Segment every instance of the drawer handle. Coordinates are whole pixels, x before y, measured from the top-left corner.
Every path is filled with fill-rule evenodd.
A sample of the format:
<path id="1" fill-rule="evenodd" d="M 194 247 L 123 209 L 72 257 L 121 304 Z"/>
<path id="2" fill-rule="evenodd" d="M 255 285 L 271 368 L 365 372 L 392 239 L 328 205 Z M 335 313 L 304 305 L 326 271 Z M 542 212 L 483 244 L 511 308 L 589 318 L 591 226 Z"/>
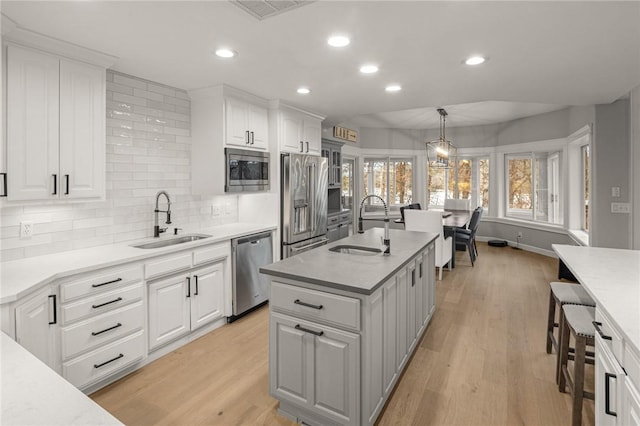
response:
<path id="1" fill-rule="evenodd" d="M 195 289 L 194 296 L 197 296 L 199 294 L 198 289 L 198 276 L 196 275 L 194 275 L 195 283 Z"/>
<path id="2" fill-rule="evenodd" d="M 297 324 L 294 328 L 298 330 L 312 334 L 317 336 L 321 336 L 325 333 L 322 331 L 316 331 L 305 328 Z"/>
<path id="3" fill-rule="evenodd" d="M 592 324 L 594 325 L 595 329 L 598 333 L 602 339 L 607 340 L 612 340 L 612 337 L 610 336 L 604 335 L 600 327 L 601 325 L 602 327 L 602 323 L 600 322 L 593 321 Z"/>
<path id="4" fill-rule="evenodd" d="M 122 325 L 121 323 L 117 323 L 117 324 L 111 327 L 105 329 L 98 332 L 91 332 L 92 336 L 96 336 L 114 329 L 121 327 Z"/>
<path id="5" fill-rule="evenodd" d="M 53 321 L 51 321 L 47 324 L 52 325 L 57 323 L 57 305 L 56 296 L 55 294 L 53 295 L 49 295 L 48 298 L 53 300 Z"/>
<path id="6" fill-rule="evenodd" d="M 294 304 L 296 304 L 307 307 L 319 310 L 323 309 L 323 305 L 319 305 L 311 304 L 301 301 L 298 299 L 297 298 L 294 302 Z"/>
<path id="7" fill-rule="evenodd" d="M 115 299 L 101 304 L 96 305 L 92 305 L 92 308 L 96 309 L 110 304 L 118 302 L 123 300 L 122 297 L 119 297 Z"/>
<path id="8" fill-rule="evenodd" d="M 122 278 L 117 278 L 117 279 L 99 284 L 92 284 L 92 287 L 95 288 L 110 284 L 116 283 L 122 281 Z"/>
<path id="9" fill-rule="evenodd" d="M 104 366 L 108 364 L 124 357 L 124 354 L 120 353 L 120 354 L 112 359 L 111 359 L 100 364 L 94 364 L 94 368 L 96 368 L 96 369 Z"/>
<path id="10" fill-rule="evenodd" d="M 613 411 L 611 411 L 610 406 L 610 379 L 612 378 L 616 378 L 616 375 L 611 373 L 605 373 L 605 413 L 612 416 L 617 417 L 617 413 Z"/>

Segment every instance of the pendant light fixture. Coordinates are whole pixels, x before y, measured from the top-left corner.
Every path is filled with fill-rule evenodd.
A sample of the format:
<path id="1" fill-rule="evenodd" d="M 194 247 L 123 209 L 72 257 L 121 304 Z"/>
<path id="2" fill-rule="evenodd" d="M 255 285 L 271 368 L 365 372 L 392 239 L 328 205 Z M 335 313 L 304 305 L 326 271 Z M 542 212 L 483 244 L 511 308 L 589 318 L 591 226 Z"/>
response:
<path id="1" fill-rule="evenodd" d="M 440 135 L 438 139 L 426 142 L 427 157 L 430 167 L 443 168 L 453 168 L 457 159 L 457 149 L 450 141 L 446 139 L 445 124 L 446 126 L 446 118 L 448 114 L 444 108 L 438 108 L 437 110 L 440 116 L 439 118 L 440 124 Z"/>

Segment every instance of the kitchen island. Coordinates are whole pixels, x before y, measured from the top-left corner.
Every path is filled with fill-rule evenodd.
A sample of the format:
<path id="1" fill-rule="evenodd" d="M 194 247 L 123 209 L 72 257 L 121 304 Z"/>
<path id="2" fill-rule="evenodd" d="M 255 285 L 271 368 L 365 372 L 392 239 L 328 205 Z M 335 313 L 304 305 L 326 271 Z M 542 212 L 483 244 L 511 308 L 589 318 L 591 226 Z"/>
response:
<path id="1" fill-rule="evenodd" d="M 553 249 L 571 272 L 596 302 L 596 327 L 595 408 L 596 424 L 640 425 L 640 251 L 591 247 L 580 247 L 564 245 L 553 245 Z"/>
<path id="2" fill-rule="evenodd" d="M 374 424 L 424 332 L 435 309 L 435 239 L 438 234 L 397 230 L 390 230 L 391 253 L 388 257 L 374 250 L 381 247 L 382 229 L 374 228 L 369 230 L 261 268 L 261 272 L 271 276 L 270 311 L 270 394 L 280 401 L 279 413 L 300 423 L 315 424 L 369 425 Z"/>

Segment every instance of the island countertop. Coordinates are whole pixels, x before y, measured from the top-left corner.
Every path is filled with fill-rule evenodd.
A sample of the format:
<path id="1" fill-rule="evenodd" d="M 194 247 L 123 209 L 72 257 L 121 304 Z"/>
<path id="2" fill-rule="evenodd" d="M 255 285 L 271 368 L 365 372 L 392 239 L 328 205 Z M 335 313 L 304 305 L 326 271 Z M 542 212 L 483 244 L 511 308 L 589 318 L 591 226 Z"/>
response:
<path id="1" fill-rule="evenodd" d="M 366 295 L 371 294 L 390 277 L 394 274 L 412 258 L 436 239 L 438 234 L 432 233 L 397 230 L 390 230 L 391 252 L 390 256 L 384 256 L 380 253 L 375 255 L 358 255 L 333 252 L 328 249 L 340 245 L 350 245 L 382 248 L 381 238 L 385 231 L 381 228 L 373 228 L 368 230 L 363 234 L 355 234 L 351 236 L 260 268 L 260 272 L 269 275 Z"/>
<path id="2" fill-rule="evenodd" d="M 554 244 L 553 249 L 596 302 L 598 308 L 603 310 L 609 318 L 615 322 L 624 336 L 625 342 L 629 342 L 633 347 L 636 353 L 640 355 L 640 250 L 630 250 L 571 246 Z"/>

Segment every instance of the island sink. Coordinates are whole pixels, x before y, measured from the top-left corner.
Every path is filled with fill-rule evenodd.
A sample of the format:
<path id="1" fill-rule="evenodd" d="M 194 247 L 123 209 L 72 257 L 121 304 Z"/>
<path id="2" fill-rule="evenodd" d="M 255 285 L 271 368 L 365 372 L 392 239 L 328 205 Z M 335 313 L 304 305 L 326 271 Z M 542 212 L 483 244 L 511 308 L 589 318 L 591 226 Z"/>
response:
<path id="1" fill-rule="evenodd" d="M 211 237 L 211 235 L 203 234 L 190 234 L 179 237 L 163 240 L 144 243 L 132 245 L 132 247 L 143 249 L 151 249 L 158 248 L 195 241 Z"/>
<path id="2" fill-rule="evenodd" d="M 330 251 L 338 253 L 355 255 L 366 256 L 372 256 L 383 252 L 380 248 L 362 246 L 350 245 L 338 245 L 328 249 Z"/>

